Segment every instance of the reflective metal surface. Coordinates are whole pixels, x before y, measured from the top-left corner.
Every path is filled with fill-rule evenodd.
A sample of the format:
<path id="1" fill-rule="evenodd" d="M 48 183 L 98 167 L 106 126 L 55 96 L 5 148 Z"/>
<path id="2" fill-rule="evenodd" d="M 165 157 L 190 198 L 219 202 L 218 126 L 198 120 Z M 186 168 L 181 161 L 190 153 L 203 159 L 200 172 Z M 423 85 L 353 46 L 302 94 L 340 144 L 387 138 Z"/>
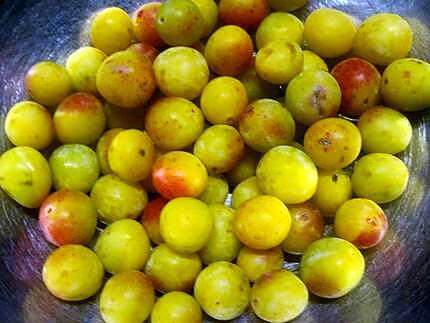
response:
<path id="1" fill-rule="evenodd" d="M 430 138 L 430 110 L 409 116 L 414 126 L 414 135 L 410 148 L 400 157 L 408 164 L 411 174 L 408 190 L 401 199 L 384 207 L 390 220 L 391 230 L 380 247 L 366 252 L 367 269 L 365 278 L 357 289 L 345 297 L 333 301 L 311 298 L 311 305 L 295 322 L 353 322 L 361 323 L 384 322 L 430 322 L 430 180 L 429 148 Z M 2 0 L 0 4 L 0 103 L 2 123 L 7 109 L 16 102 L 26 97 L 23 85 L 23 80 L 26 70 L 39 60 L 48 59 L 63 62 L 68 53 L 85 43 L 85 22 L 97 9 L 111 5 L 118 5 L 131 12 L 144 1 L 71 0 L 67 1 L 44 0 L 38 1 Z M 36 213 L 20 208 L 0 191 L 0 322 L 10 323 L 21 322 L 43 323 L 54 322 L 101 322 L 98 312 L 96 297 L 82 303 L 67 303 L 59 301 L 49 294 L 41 281 L 41 267 L 51 248 L 43 239 L 37 224 Z M 430 0 L 350 0 L 320 1 L 316 0 L 298 14 L 303 17 L 311 10 L 323 6 L 339 8 L 360 19 L 377 12 L 399 12 L 409 21 L 415 32 L 414 56 L 430 59 Z M 245 314 L 235 322 L 261 322 L 253 314 Z M 1 152 L 9 147 L 1 126 L 0 141 Z M 291 268 L 296 268 L 297 259 L 287 257 L 287 265 Z"/>

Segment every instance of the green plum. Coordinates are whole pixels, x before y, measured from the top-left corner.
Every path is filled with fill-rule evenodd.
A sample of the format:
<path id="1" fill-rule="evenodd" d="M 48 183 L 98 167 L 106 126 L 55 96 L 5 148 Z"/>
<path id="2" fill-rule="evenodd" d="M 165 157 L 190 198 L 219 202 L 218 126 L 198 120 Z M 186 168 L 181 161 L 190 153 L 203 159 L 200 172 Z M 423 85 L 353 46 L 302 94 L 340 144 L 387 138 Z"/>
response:
<path id="1" fill-rule="evenodd" d="M 232 170 L 227 173 L 227 178 L 231 186 L 234 187 L 246 179 L 255 175 L 256 170 L 258 162 L 260 158 L 260 155 L 254 151 L 246 147 L 245 148 L 245 154 L 243 158 L 238 162 Z"/>
<path id="2" fill-rule="evenodd" d="M 81 191 L 85 193 L 90 191 L 99 176 L 100 170 L 97 154 L 93 150 L 87 146 L 79 144 L 67 144 L 59 147 L 53 152 L 49 159 L 53 182 L 54 187 L 58 190 L 61 189 L 69 189 Z"/>
<path id="3" fill-rule="evenodd" d="M 11 198 L 21 205 L 28 208 L 38 208 L 50 191 L 52 182 L 50 168 L 48 163 L 42 154 L 33 148 L 29 147 L 15 147 L 3 153 L 0 158 L 0 186 Z"/>
<path id="4" fill-rule="evenodd" d="M 229 191 L 229 187 L 227 181 L 221 176 L 209 176 L 206 187 L 203 193 L 198 196 L 198 198 L 207 204 L 218 203 L 223 204 L 227 197 Z"/>
<path id="5" fill-rule="evenodd" d="M 233 191 L 232 196 L 232 205 L 234 209 L 238 209 L 241 204 L 246 201 L 252 198 L 263 194 L 263 193 L 258 184 L 258 180 L 256 176 L 251 176 L 243 181 L 237 185 Z"/>

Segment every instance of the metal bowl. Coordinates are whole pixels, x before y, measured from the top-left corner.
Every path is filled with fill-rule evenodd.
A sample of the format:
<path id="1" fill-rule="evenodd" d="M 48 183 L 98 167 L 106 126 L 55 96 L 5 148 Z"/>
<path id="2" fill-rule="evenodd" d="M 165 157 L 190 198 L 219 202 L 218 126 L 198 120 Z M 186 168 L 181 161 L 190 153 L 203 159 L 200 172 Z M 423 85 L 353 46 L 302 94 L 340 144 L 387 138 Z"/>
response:
<path id="1" fill-rule="evenodd" d="M 390 221 L 391 229 L 384 241 L 379 247 L 365 252 L 367 266 L 366 275 L 358 287 L 347 296 L 331 301 L 312 297 L 310 306 L 295 322 L 357 322 L 361 323 L 384 322 L 430 322 L 430 316 L 430 173 L 429 154 L 430 132 L 430 114 L 429 110 L 409 116 L 414 126 L 413 140 L 408 150 L 400 156 L 406 163 L 411 173 L 408 189 L 400 199 L 384 207 Z M 131 12 L 145 1 L 70 0 L 66 1 L 44 0 L 35 1 L 2 0 L 0 4 L 0 105 L 2 122 L 9 107 L 26 96 L 23 84 L 24 75 L 31 65 L 41 60 L 55 60 L 63 63 L 70 52 L 87 43 L 86 31 L 89 17 L 100 8 L 115 5 Z M 97 296 L 85 302 L 73 303 L 62 302 L 50 295 L 41 280 L 41 270 L 44 260 L 52 248 L 43 238 L 37 222 L 37 213 L 20 207 L 0 191 L 0 322 L 44 322 L 103 322 L 98 313 Z M 327 1 L 315 0 L 297 14 L 304 17 L 312 10 L 324 6 L 341 9 L 360 19 L 379 12 L 392 12 L 399 13 L 408 20 L 415 32 L 413 56 L 430 60 L 430 2 L 426 0 L 341 0 Z M 261 322 L 253 313 L 246 313 L 235 322 Z M 0 141 L 1 152 L 11 147 L 1 126 Z M 287 267 L 297 268 L 297 259 L 287 257 Z"/>

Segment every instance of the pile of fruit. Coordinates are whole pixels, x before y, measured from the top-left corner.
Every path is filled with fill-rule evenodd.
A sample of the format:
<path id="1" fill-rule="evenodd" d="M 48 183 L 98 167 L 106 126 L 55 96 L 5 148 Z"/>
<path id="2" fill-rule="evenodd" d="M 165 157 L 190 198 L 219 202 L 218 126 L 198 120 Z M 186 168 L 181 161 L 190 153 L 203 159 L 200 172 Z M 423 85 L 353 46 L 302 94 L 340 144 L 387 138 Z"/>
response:
<path id="1" fill-rule="evenodd" d="M 27 208 L 39 208 L 39 223 L 45 239 L 57 247 L 43 265 L 43 281 L 51 293 L 64 301 L 80 301 L 95 295 L 101 288 L 100 311 L 105 322 L 142 322 L 150 317 L 152 323 L 201 323 L 203 311 L 217 320 L 234 320 L 250 306 L 257 316 L 272 323 L 292 320 L 307 308 L 308 292 L 326 298 L 342 297 L 358 285 L 366 268 L 361 249 L 372 248 L 383 240 L 389 222 L 380 205 L 397 199 L 408 186 L 408 169 L 396 155 L 406 149 L 412 137 L 412 126 L 402 112 L 418 111 L 430 106 L 430 63 L 408 57 L 414 36 L 406 20 L 395 14 L 379 13 L 359 23 L 345 12 L 327 8 L 316 9 L 303 22 L 290 12 L 305 5 L 305 0 L 171 0 L 144 4 L 130 16 L 119 7 L 106 8 L 95 15 L 90 28 L 91 47 L 79 48 L 69 56 L 65 67 L 47 60 L 34 65 L 27 73 L 25 84 L 32 101 L 17 102 L 8 112 L 5 123 L 6 135 L 15 146 L 0 157 L 0 186 L 14 201 Z M 282 268 L 285 254 L 301 255 L 299 276 Z M 325 218 L 333 218 L 333 237 L 325 236 Z M 324 59 L 335 59 L 336 65 L 330 71 Z M 107 225 L 95 238 L 97 223 Z M 232 195 L 231 207 L 224 204 L 230 191 Z M 110 276 L 102 289 L 106 271 Z"/>

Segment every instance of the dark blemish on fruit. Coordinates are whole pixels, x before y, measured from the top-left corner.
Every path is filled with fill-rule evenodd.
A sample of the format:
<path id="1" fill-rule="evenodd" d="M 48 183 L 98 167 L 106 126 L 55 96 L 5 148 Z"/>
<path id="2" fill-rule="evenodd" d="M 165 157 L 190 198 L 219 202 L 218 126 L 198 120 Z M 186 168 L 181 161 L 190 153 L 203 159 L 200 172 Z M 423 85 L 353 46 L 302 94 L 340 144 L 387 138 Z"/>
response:
<path id="1" fill-rule="evenodd" d="M 369 102 L 369 98 L 366 98 L 363 102 L 363 104 L 368 104 Z"/>
<path id="2" fill-rule="evenodd" d="M 373 226 L 377 226 L 378 225 L 376 219 L 373 217 L 368 217 L 366 220 L 367 223 Z"/>
<path id="3" fill-rule="evenodd" d="M 139 149 L 139 153 L 143 158 L 146 154 L 146 151 L 142 149 L 140 151 Z"/>
<path id="4" fill-rule="evenodd" d="M 220 305 L 220 302 L 218 301 L 214 304 L 219 305 Z"/>
<path id="5" fill-rule="evenodd" d="M 321 110 L 323 109 L 322 105 L 322 101 L 326 100 L 327 99 L 326 92 L 327 92 L 325 88 L 319 85 L 318 85 L 311 95 L 310 100 L 311 105 L 320 116 L 321 116 Z"/>
<path id="6" fill-rule="evenodd" d="M 319 140 L 319 144 L 326 146 L 331 144 L 331 142 L 329 138 L 322 138 Z"/>
<path id="7" fill-rule="evenodd" d="M 33 181 L 31 180 L 27 180 L 21 183 L 21 184 L 25 186 L 32 186 L 33 185 Z"/>
<path id="8" fill-rule="evenodd" d="M 403 73 L 403 77 L 405 78 L 409 78 L 407 79 L 411 78 L 411 72 L 410 71 L 406 71 Z"/>
<path id="9" fill-rule="evenodd" d="M 164 17 L 161 17 L 160 20 L 163 24 L 165 20 Z"/>
<path id="10" fill-rule="evenodd" d="M 332 180 L 333 182 L 337 182 L 338 180 L 338 176 L 339 175 L 336 174 L 332 175 Z"/>
<path id="11" fill-rule="evenodd" d="M 53 210 L 50 206 L 49 208 L 48 206 L 47 211 L 48 214 L 52 212 Z"/>
<path id="12" fill-rule="evenodd" d="M 345 160 L 345 158 L 343 155 L 340 159 L 340 161 L 342 164 Z"/>
<path id="13" fill-rule="evenodd" d="M 389 80 L 388 82 L 388 79 L 384 79 L 384 84 L 388 84 Z"/>

